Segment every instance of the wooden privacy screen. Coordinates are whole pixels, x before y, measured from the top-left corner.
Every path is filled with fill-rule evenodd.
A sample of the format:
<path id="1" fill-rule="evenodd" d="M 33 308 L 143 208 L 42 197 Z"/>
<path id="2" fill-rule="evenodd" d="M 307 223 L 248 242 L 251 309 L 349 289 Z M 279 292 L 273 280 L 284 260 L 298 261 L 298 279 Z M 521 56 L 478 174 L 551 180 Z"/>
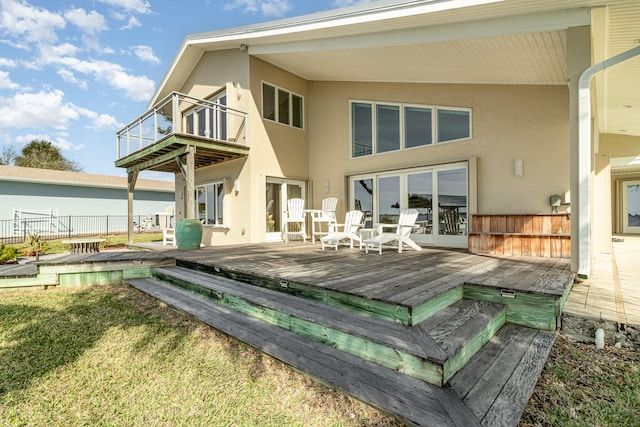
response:
<path id="1" fill-rule="evenodd" d="M 469 233 L 469 251 L 473 253 L 559 258 L 570 258 L 570 233 L 571 229 L 570 218 L 568 214 L 519 214 L 517 215 L 473 215 L 471 221 L 471 229 Z"/>

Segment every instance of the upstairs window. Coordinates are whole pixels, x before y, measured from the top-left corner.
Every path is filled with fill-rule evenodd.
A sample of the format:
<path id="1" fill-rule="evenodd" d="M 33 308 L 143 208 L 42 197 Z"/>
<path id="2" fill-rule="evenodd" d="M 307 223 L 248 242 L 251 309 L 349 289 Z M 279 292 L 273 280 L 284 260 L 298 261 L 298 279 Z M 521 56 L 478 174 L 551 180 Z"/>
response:
<path id="1" fill-rule="evenodd" d="M 457 108 L 356 101 L 351 101 L 351 151 L 352 157 L 358 157 L 429 145 L 469 139 L 471 138 L 471 108 Z"/>
<path id="2" fill-rule="evenodd" d="M 273 85 L 263 82 L 262 87 L 262 114 L 264 119 L 276 122 L 282 124 L 302 129 L 303 127 L 304 108 L 303 97 Z"/>

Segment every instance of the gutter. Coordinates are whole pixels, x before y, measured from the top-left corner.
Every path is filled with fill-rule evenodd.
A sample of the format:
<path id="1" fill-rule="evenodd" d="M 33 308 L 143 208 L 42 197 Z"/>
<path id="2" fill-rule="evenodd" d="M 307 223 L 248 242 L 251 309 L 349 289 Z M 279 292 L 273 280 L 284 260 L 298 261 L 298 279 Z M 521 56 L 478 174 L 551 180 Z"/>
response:
<path id="1" fill-rule="evenodd" d="M 577 221 L 572 221 L 572 236 L 578 236 L 578 275 L 588 277 L 590 273 L 591 263 L 591 229 L 590 193 L 589 194 L 591 171 L 591 141 L 592 137 L 591 130 L 591 79 L 595 74 L 619 63 L 640 55 L 640 45 L 607 59 L 588 68 L 581 74 L 578 84 L 578 112 L 579 116 L 578 129 L 578 147 L 579 151 L 578 168 L 578 206 L 575 214 Z"/>

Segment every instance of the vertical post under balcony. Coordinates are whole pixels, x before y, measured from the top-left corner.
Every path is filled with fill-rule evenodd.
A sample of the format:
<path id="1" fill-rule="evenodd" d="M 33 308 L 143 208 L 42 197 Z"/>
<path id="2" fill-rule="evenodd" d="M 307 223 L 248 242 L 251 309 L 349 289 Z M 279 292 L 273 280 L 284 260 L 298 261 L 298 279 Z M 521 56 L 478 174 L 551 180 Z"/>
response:
<path id="1" fill-rule="evenodd" d="M 195 153 L 196 147 L 190 145 L 186 157 L 186 169 L 185 173 L 186 189 L 186 193 L 185 197 L 186 203 L 186 218 L 196 218 L 195 201 Z"/>
<path id="2" fill-rule="evenodd" d="M 131 246 L 134 242 L 133 231 L 133 198 L 135 186 L 139 172 L 139 171 L 128 172 L 127 189 L 128 194 L 127 203 L 128 212 L 127 239 L 127 243 Z"/>

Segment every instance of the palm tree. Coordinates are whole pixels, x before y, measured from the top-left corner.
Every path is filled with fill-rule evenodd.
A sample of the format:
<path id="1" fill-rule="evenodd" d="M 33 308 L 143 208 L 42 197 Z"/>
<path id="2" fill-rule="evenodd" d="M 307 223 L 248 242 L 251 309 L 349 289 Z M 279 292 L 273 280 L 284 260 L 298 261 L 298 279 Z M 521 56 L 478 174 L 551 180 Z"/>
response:
<path id="1" fill-rule="evenodd" d="M 82 171 L 78 164 L 63 157 L 59 149 L 49 141 L 41 140 L 34 140 L 25 146 L 22 151 L 22 155 L 16 157 L 14 162 L 16 166 L 69 171 L 78 172 Z"/>

